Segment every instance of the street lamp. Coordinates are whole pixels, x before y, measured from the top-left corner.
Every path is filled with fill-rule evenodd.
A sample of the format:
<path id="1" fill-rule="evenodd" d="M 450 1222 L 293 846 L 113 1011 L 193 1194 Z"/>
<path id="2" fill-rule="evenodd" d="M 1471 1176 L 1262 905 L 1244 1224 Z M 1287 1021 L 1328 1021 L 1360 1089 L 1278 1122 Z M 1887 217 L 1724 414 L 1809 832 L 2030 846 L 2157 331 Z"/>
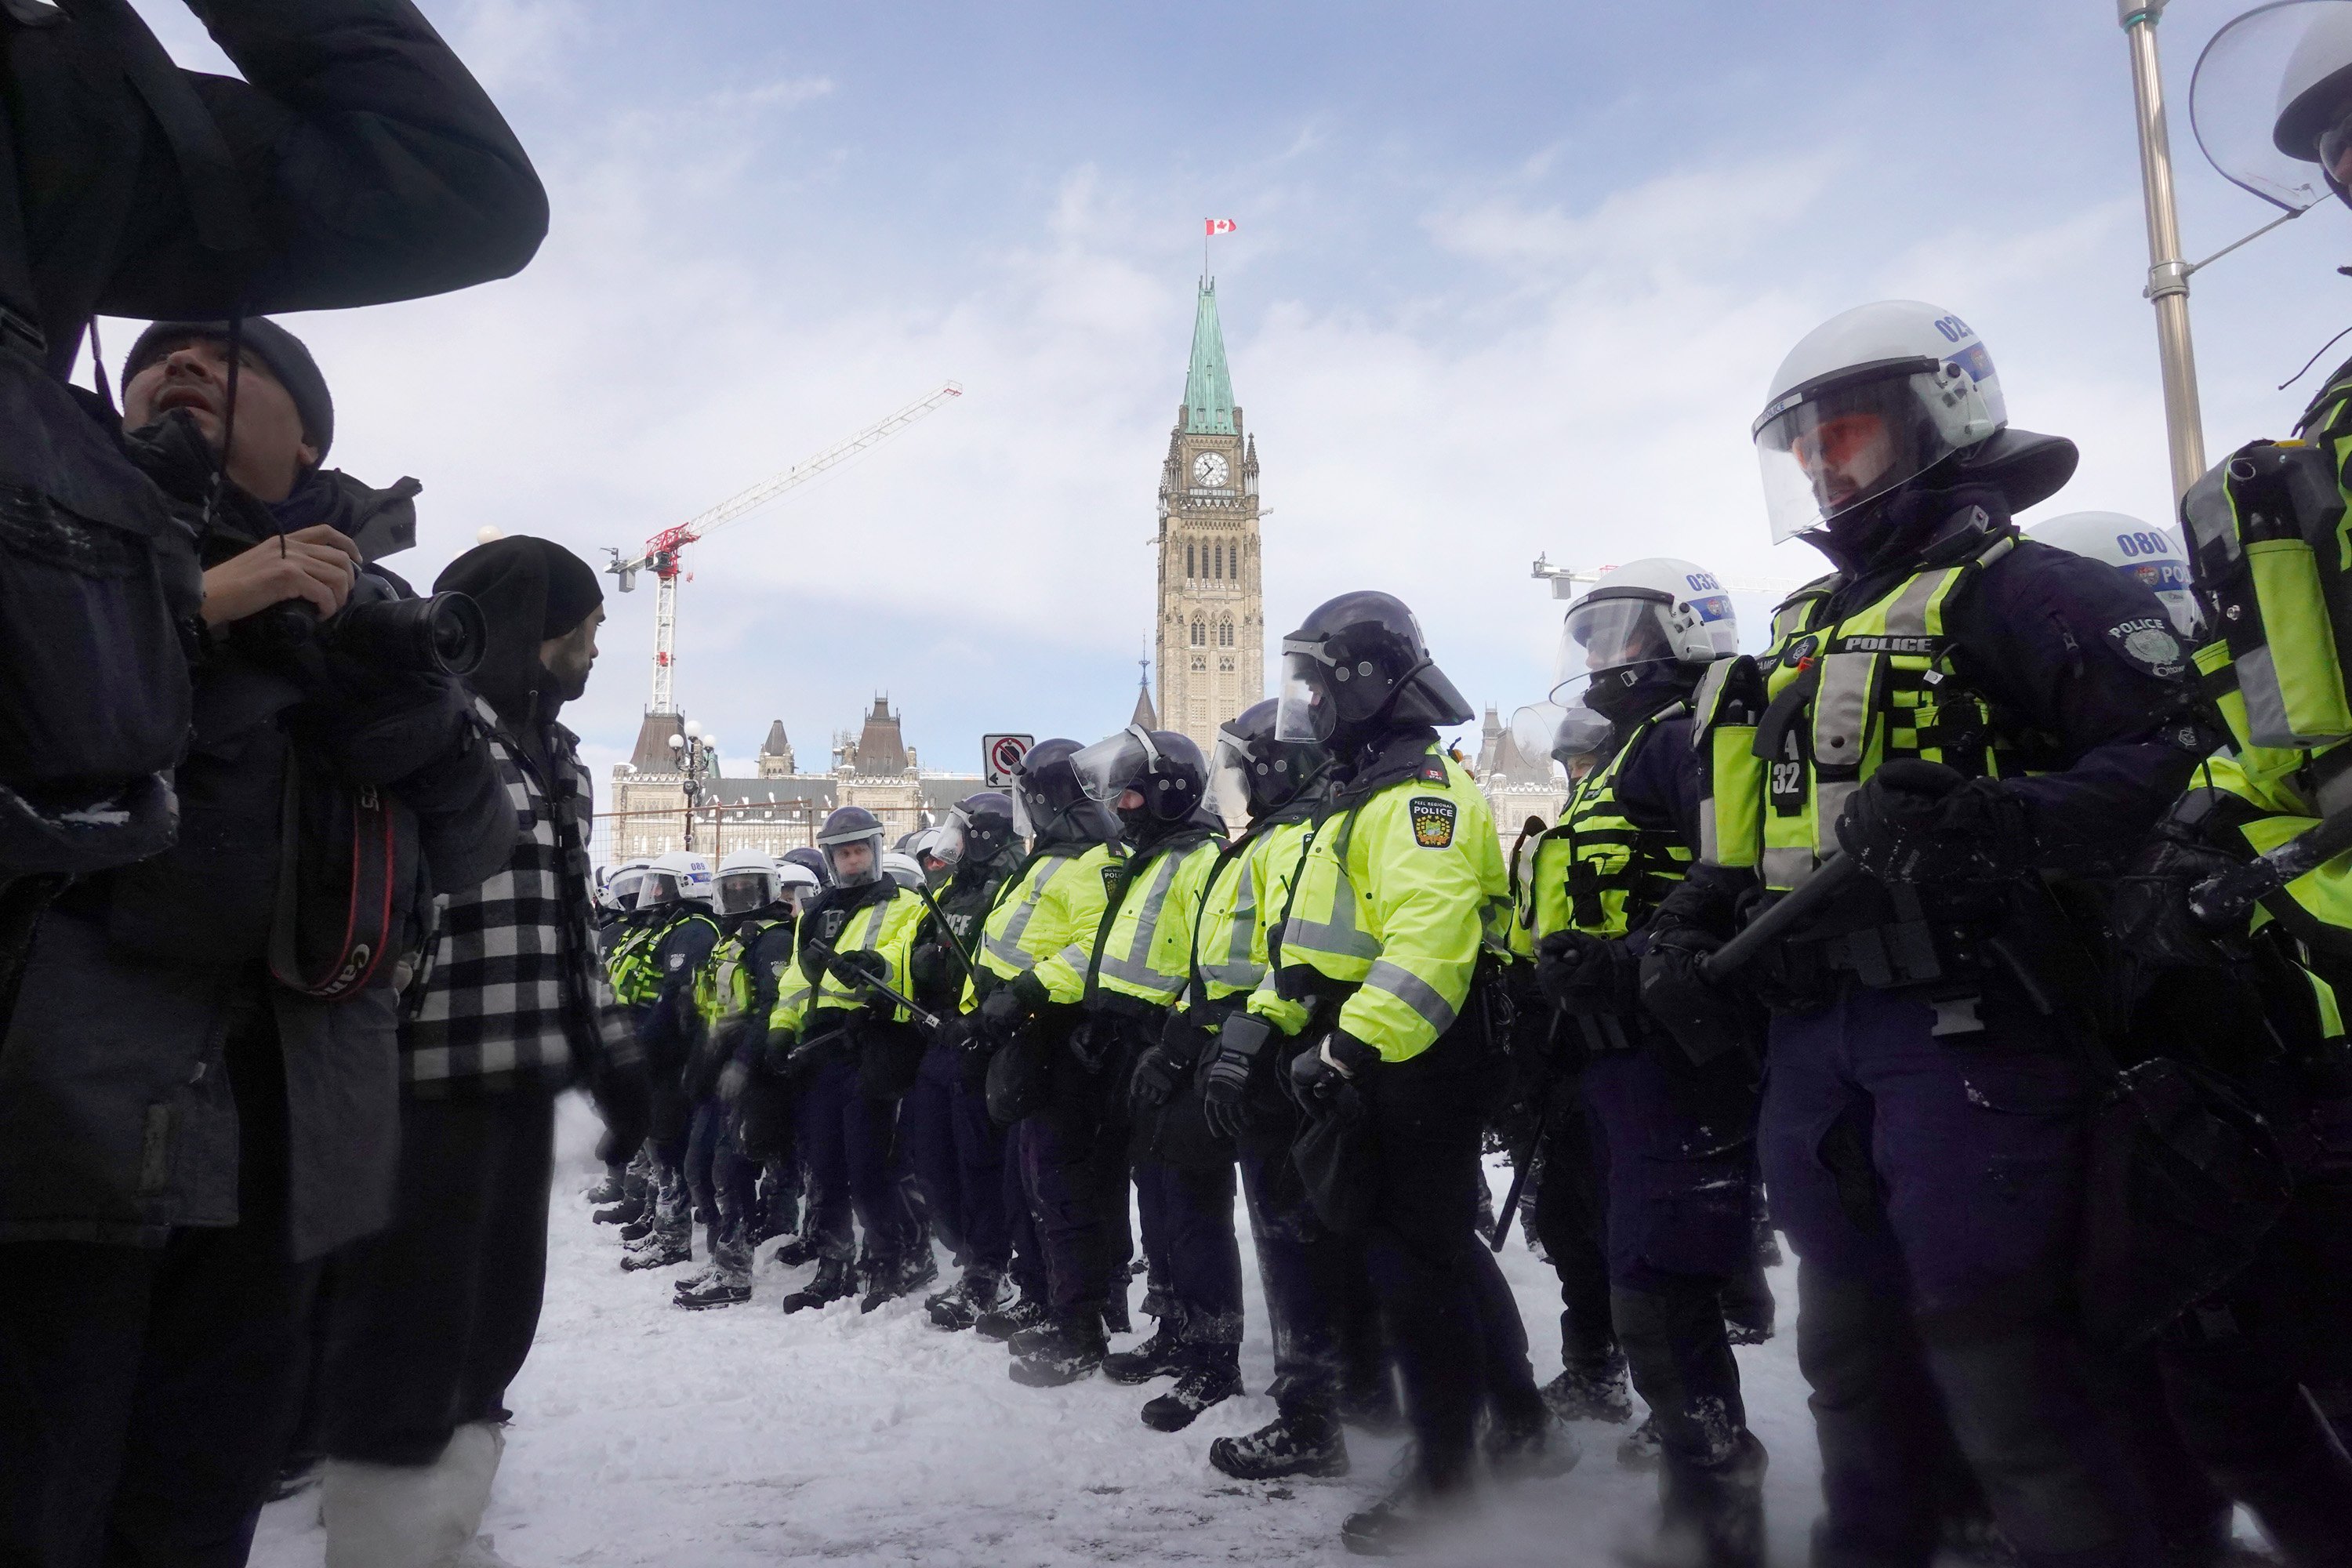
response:
<path id="1" fill-rule="evenodd" d="M 695 850 L 695 814 L 709 795 L 709 783 L 719 774 L 719 748 L 715 737 L 706 735 L 698 722 L 689 720 L 683 727 L 683 733 L 673 732 L 667 742 L 674 753 L 686 803 L 685 850 Z"/>

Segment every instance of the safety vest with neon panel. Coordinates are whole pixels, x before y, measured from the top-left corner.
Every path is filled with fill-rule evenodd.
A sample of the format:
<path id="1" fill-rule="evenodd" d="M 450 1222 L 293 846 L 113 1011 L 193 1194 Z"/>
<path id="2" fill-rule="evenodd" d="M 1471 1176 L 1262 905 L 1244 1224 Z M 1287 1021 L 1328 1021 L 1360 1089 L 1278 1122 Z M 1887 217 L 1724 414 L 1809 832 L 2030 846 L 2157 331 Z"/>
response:
<path id="1" fill-rule="evenodd" d="M 1061 950 L 1039 962 L 1034 972 L 1055 1002 L 1092 1004 L 1102 998 L 1121 998 L 1144 1007 L 1168 1007 L 1181 995 L 1190 977 L 1192 933 L 1204 882 L 1218 858 L 1219 842 L 1202 837 L 1189 843 L 1154 847 L 1117 864 L 1116 909 L 1105 900 L 1108 925 L 1076 931 Z"/>
<path id="2" fill-rule="evenodd" d="M 814 906 L 796 925 L 792 957 L 778 972 L 778 994 L 769 1021 L 772 1031 L 795 1032 L 820 1012 L 857 1010 L 879 1000 L 875 993 L 843 977 L 820 961 L 815 949 L 819 943 L 837 953 L 876 952 L 887 961 L 884 982 L 904 995 L 908 988 L 908 970 L 914 936 L 927 909 L 919 896 L 908 889 L 893 886 L 891 894 L 847 911 L 837 931 L 827 935 L 825 916 L 844 913 Z M 891 1020 L 904 1023 L 911 1016 L 904 1008 L 890 1004 L 887 1009 Z"/>
<path id="3" fill-rule="evenodd" d="M 1834 826 L 1848 799 L 1883 763 L 1898 757 L 1939 762 L 1966 776 L 2012 776 L 2028 771 L 2020 749 L 1997 730 L 1989 702 L 1958 676 L 1944 623 L 1945 609 L 1974 577 L 2016 547 L 2016 536 L 2004 532 L 1959 563 L 1916 572 L 1864 608 L 1824 624 L 1829 592 L 1811 584 L 1774 615 L 1772 647 L 1759 658 L 1738 658 L 1710 666 L 1693 700 L 1700 783 L 1701 860 L 1718 866 L 1755 868 L 1771 891 L 1792 891 L 1838 848 Z"/>
<path id="4" fill-rule="evenodd" d="M 1068 945 L 1081 930 L 1090 942 L 1108 903 L 1108 877 L 1116 874 L 1118 857 L 1108 846 L 1096 845 L 1083 850 L 1055 848 L 1034 855 L 1024 868 L 1003 884 L 983 923 L 976 957 L 980 971 L 995 982 L 1011 981 Z M 978 1002 L 977 975 L 966 982 L 961 1008 L 972 1012 Z"/>
<path id="5" fill-rule="evenodd" d="M 745 1014 L 751 1007 L 756 993 L 755 976 L 744 962 L 745 952 L 763 936 L 783 922 L 776 917 L 747 917 L 715 947 L 697 978 L 695 996 L 696 1009 L 707 1026 L 714 1027 L 726 1019 Z"/>
<path id="6" fill-rule="evenodd" d="M 1678 703 L 1638 723 L 1607 761 L 1572 785 L 1558 826 L 1536 839 L 1531 868 L 1519 895 L 1519 924 L 1534 939 L 1571 929 L 1599 937 L 1619 938 L 1646 916 L 1683 877 L 1695 853 L 1673 830 L 1641 826 L 1626 817 L 1616 790 L 1624 766 L 1664 721 L 1689 711 Z"/>

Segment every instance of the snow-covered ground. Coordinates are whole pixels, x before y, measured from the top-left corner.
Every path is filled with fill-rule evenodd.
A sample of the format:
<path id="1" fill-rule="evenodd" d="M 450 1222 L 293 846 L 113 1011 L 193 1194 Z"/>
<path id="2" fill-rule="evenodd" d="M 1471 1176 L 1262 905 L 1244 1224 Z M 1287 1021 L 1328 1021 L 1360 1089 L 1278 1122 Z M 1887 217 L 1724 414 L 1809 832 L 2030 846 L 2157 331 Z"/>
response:
<path id="1" fill-rule="evenodd" d="M 592 1226 L 581 1192 L 592 1179 L 593 1115 L 572 1100 L 562 1121 L 546 1303 L 533 1355 L 509 1395 L 515 1418 L 486 1529 L 500 1555 L 525 1568 L 571 1564 L 730 1565 L 814 1561 L 1013 1568 L 1123 1562 L 1339 1563 L 1339 1521 L 1381 1489 L 1399 1443 L 1349 1434 L 1355 1472 L 1345 1479 L 1243 1485 L 1210 1469 L 1209 1441 L 1259 1426 L 1275 1414 L 1263 1393 L 1225 1403 L 1179 1435 L 1155 1433 L 1136 1417 L 1156 1387 L 1123 1388 L 1097 1377 L 1060 1390 L 1031 1391 L 1009 1381 L 1002 1346 L 934 1330 L 914 1300 L 862 1317 L 854 1300 L 785 1319 L 776 1302 L 807 1271 L 761 1268 L 752 1303 L 694 1314 L 669 1306 L 674 1270 L 623 1275 L 611 1229 Z M 1585 1460 L 1565 1478 L 1490 1491 L 1477 1523 L 1423 1559 L 1451 1563 L 1606 1565 L 1621 1543 L 1639 1538 L 1654 1506 L 1654 1478 L 1614 1464 L 1619 1427 L 1580 1423 Z M 1780 1336 L 1739 1353 L 1753 1426 L 1771 1453 L 1768 1501 L 1773 1563 L 1795 1568 L 1818 1505 L 1817 1462 L 1793 1348 L 1793 1269 L 1772 1279 L 1782 1305 Z M 1538 1379 L 1559 1371 L 1557 1279 L 1515 1235 L 1501 1258 L 1529 1324 Z M 252 1561 L 261 1568 L 318 1568 L 323 1558 L 315 1490 L 266 1512 Z M 1250 1328 L 1242 1360 L 1246 1385 L 1261 1392 L 1271 1380 L 1271 1351 L 1250 1247 L 1244 1243 Z M 1507 1171 L 1489 1171 L 1499 1197 Z"/>

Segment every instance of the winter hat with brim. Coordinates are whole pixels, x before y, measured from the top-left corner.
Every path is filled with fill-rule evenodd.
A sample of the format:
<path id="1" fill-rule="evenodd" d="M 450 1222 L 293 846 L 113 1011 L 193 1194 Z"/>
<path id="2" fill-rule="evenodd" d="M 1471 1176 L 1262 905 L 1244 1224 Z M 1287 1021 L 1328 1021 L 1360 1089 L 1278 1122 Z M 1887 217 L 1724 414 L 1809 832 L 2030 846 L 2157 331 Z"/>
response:
<path id="1" fill-rule="evenodd" d="M 261 363 L 288 392 L 302 421 L 304 433 L 322 460 L 332 443 L 334 419 L 333 405 L 326 381 L 306 346 L 289 331 L 268 318 L 247 317 L 238 330 L 244 352 Z M 185 343 L 202 339 L 226 342 L 232 334 L 229 321 L 155 321 L 139 335 L 124 362 L 121 377 L 125 385 L 143 369 Z"/>

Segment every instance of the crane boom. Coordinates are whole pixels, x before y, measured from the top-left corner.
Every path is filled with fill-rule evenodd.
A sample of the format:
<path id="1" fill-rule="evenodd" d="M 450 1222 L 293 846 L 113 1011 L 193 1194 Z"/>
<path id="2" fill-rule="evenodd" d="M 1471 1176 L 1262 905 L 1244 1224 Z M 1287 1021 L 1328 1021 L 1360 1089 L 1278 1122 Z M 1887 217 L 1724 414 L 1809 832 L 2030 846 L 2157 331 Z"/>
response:
<path id="1" fill-rule="evenodd" d="M 898 410 L 887 417 L 716 505 L 687 521 L 653 535 L 637 555 L 624 562 L 619 550 L 607 547 L 611 559 L 604 570 L 617 577 L 620 592 L 633 591 L 637 574 L 650 571 L 656 578 L 656 641 L 651 712 L 675 713 L 674 686 L 677 592 L 684 548 L 739 521 L 792 489 L 876 446 L 962 394 L 961 384 L 950 380 L 928 395 Z"/>

